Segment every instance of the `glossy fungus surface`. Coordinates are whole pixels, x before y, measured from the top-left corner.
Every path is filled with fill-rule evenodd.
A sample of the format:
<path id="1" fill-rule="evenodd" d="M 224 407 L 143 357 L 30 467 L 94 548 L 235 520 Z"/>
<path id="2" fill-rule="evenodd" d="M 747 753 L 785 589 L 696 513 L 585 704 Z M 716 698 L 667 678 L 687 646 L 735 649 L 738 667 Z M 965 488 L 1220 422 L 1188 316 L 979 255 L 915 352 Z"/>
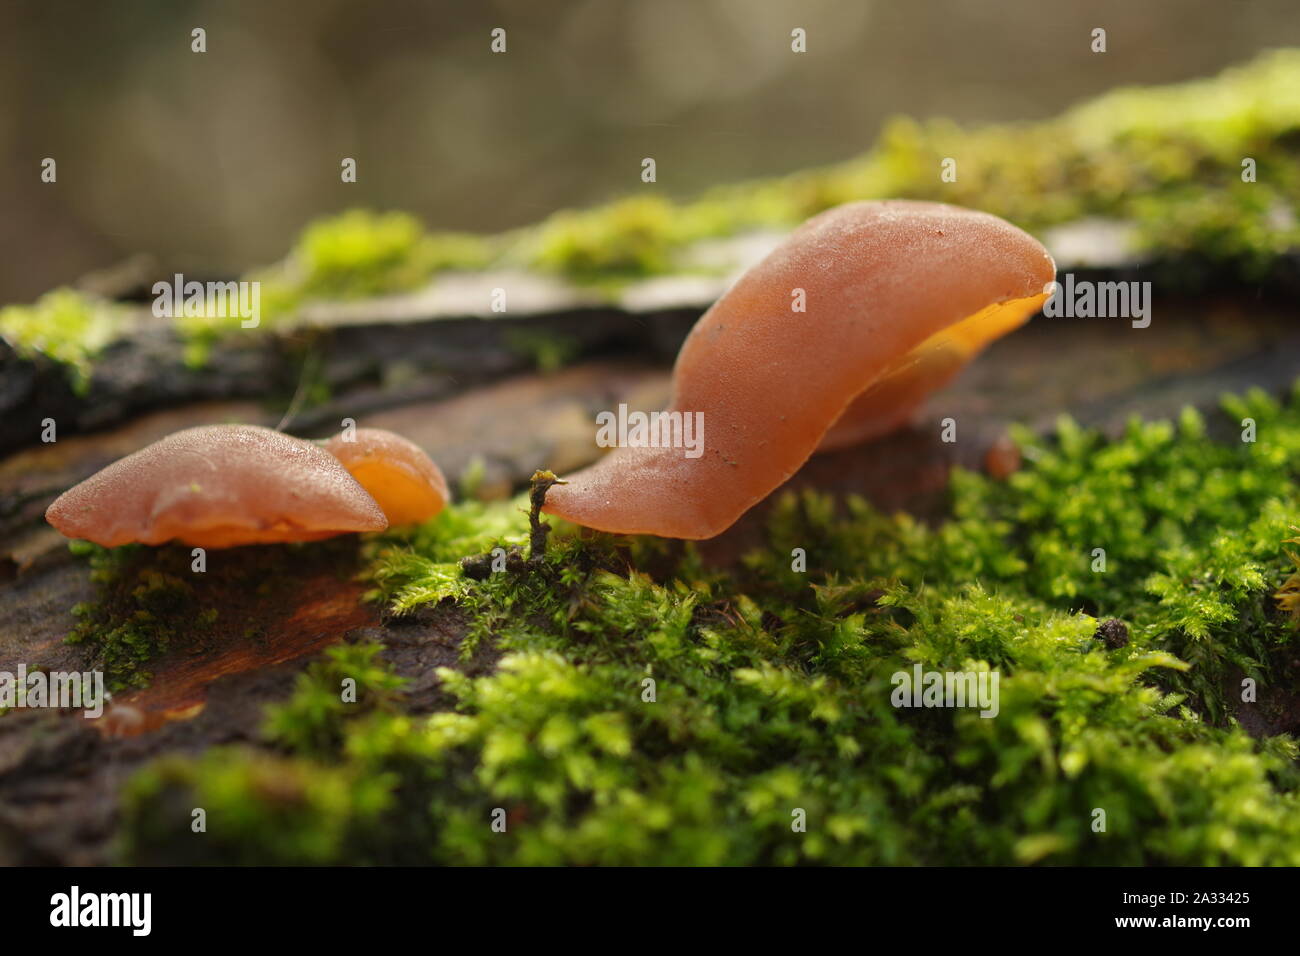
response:
<path id="1" fill-rule="evenodd" d="M 837 447 L 873 438 L 904 423 L 931 391 L 947 382 L 989 342 L 1022 324 L 1040 308 L 1054 279 L 1055 266 L 1045 249 L 1028 234 L 992 215 L 935 203 L 891 201 L 854 203 L 830 210 L 806 222 L 782 245 L 740 279 L 697 323 L 678 354 L 669 411 L 698 416 L 703 425 L 703 454 L 690 458 L 681 447 L 620 447 L 549 492 L 547 512 L 604 531 L 696 539 L 715 536 L 792 475 L 819 446 Z M 791 307 L 803 297 L 805 312 Z"/>
<path id="2" fill-rule="evenodd" d="M 45 513 L 48 521 L 64 535 L 111 547 L 135 542 L 154 545 L 174 540 L 205 548 L 314 540 L 349 532 L 382 530 L 388 525 L 381 508 L 333 455 L 313 444 L 266 428 L 242 424 L 186 428 L 110 465 L 58 497 Z"/>

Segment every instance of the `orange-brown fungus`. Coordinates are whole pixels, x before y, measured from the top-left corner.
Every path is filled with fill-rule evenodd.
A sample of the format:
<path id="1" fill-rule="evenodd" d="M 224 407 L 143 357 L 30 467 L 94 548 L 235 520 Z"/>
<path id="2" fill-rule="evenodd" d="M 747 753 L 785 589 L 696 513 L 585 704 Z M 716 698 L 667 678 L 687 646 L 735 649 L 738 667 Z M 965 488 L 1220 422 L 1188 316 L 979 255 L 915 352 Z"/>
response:
<path id="1" fill-rule="evenodd" d="M 449 490 L 442 472 L 423 450 L 407 439 L 390 431 L 364 428 L 355 430 L 351 441 L 346 440 L 348 433 L 340 433 L 329 440 L 325 446 L 377 502 L 387 517 L 390 527 L 424 522 L 438 514 L 450 499 Z"/>
<path id="2" fill-rule="evenodd" d="M 311 443 L 257 426 L 223 425 L 184 429 L 114 463 L 61 495 L 47 510 L 46 519 L 63 534 L 111 547 L 134 542 L 154 545 L 173 540 L 209 549 L 242 545 L 315 540 L 349 532 L 383 530 L 388 524 L 379 506 L 333 455 Z"/>
<path id="3" fill-rule="evenodd" d="M 934 203 L 892 201 L 855 203 L 835 208 L 808 221 L 763 261 L 744 275 L 696 324 L 677 358 L 670 412 L 703 413 L 703 454 L 689 458 L 680 447 L 621 447 L 549 492 L 546 511 L 599 530 L 693 539 L 715 536 L 786 480 L 818 449 L 868 440 L 903 424 L 930 392 L 948 382 L 985 345 L 1028 320 L 1045 300 L 1056 269 L 1046 250 L 1026 233 L 992 215 Z M 793 310 L 801 289 L 806 311 Z"/>
<path id="4" fill-rule="evenodd" d="M 1019 447 L 1009 435 L 1003 434 L 992 443 L 985 453 L 984 463 L 987 473 L 993 478 L 1000 481 L 1004 481 L 1019 470 L 1022 464 L 1022 457 Z"/>

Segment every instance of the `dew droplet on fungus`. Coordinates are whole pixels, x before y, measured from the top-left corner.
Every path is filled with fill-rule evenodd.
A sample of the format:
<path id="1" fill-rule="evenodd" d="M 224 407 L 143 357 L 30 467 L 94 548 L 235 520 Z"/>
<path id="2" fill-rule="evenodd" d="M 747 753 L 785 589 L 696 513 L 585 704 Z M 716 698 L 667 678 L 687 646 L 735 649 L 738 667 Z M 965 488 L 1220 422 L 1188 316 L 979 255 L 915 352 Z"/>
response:
<path id="1" fill-rule="evenodd" d="M 113 463 L 61 495 L 48 508 L 45 519 L 63 534 L 109 547 L 132 543 L 156 545 L 174 540 L 197 547 L 222 548 L 243 545 L 317 540 L 349 532 L 384 530 L 388 524 L 379 506 L 333 455 L 313 444 L 261 426 L 217 425 L 184 429 Z"/>
<path id="2" fill-rule="evenodd" d="M 690 459 L 681 448 L 620 447 L 550 491 L 545 510 L 575 523 L 605 531 L 694 539 L 713 537 L 793 475 L 823 442 L 835 447 L 873 438 L 903 424 L 930 392 L 948 382 L 983 346 L 1023 323 L 1038 310 L 1055 275 L 1055 265 L 1041 244 L 1011 224 L 989 214 L 936 203 L 888 201 L 847 204 L 814 217 L 734 285 L 693 327 L 676 360 L 670 411 L 703 414 L 703 455 Z M 805 289 L 806 312 L 793 312 L 788 304 L 792 288 Z"/>
<path id="3" fill-rule="evenodd" d="M 337 458 L 348 471 L 376 501 L 387 517 L 390 527 L 424 522 L 437 515 L 450 499 L 448 485 L 440 469 L 420 447 L 396 433 L 382 429 L 362 428 L 355 431 L 354 441 L 344 441 L 344 432 L 331 438 L 323 447 Z"/>

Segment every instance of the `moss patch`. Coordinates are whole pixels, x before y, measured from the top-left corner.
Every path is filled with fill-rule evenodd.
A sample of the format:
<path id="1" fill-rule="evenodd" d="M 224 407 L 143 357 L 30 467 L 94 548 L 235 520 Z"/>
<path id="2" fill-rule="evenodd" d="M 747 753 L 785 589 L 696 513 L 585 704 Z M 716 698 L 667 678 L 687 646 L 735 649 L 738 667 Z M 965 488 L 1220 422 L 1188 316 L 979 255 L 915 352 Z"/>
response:
<path id="1" fill-rule="evenodd" d="M 303 295 L 327 298 L 354 298 L 415 288 L 437 272 L 452 269 L 471 269 L 485 266 L 491 259 L 490 246 L 485 238 L 459 233 L 428 234 L 415 217 L 399 212 L 380 214 L 355 209 L 335 217 L 318 220 L 305 229 L 293 254 L 292 269 L 298 271 Z"/>
<path id="2" fill-rule="evenodd" d="M 1300 50 L 1273 52 L 1213 79 L 1161 87 L 1122 89 L 1101 96 L 1046 122 L 962 128 L 949 121 L 890 120 L 869 153 L 842 164 L 777 178 L 716 188 L 693 202 L 673 203 L 659 198 L 627 200 L 582 213 L 559 213 L 528 238 L 529 262 L 576 277 L 652 274 L 672 270 L 682 249 L 701 238 L 730 235 L 759 226 L 788 228 L 832 206 L 859 199 L 908 198 L 949 202 L 995 213 L 1032 232 L 1091 216 L 1111 217 L 1136 224 L 1141 244 L 1167 257 L 1209 262 L 1254 282 L 1283 254 L 1300 244 L 1296 200 L 1300 193 L 1300 97 Z M 957 160 L 957 181 L 942 183 L 938 172 L 945 157 Z M 1256 182 L 1242 183 L 1242 160 L 1256 162 Z M 1198 272 L 1188 268 L 1179 278 L 1194 288 Z"/>
<path id="3" fill-rule="evenodd" d="M 494 673 L 473 677 L 446 668 L 439 675 L 458 707 L 423 718 L 404 713 L 397 689 L 365 648 L 338 652 L 306 676 L 291 701 L 269 718 L 267 751 L 243 748 L 165 764 L 134 781 L 126 797 L 129 860 L 174 859 L 177 844 L 211 862 L 1083 864 L 1300 864 L 1300 774 L 1290 736 L 1249 737 L 1232 716 L 1291 696 L 1294 625 L 1272 597 L 1294 569 L 1283 543 L 1300 510 L 1300 405 L 1255 394 L 1226 402 L 1234 441 L 1214 442 L 1191 411 L 1177 423 L 1134 423 L 1114 442 L 1064 421 L 1050 440 L 1018 434 L 1027 466 L 1004 483 L 961 471 L 954 476 L 952 518 L 936 528 L 816 494 L 782 497 L 769 516 L 765 545 L 729 571 L 704 567 L 692 547 L 651 539 L 558 533 L 540 567 L 473 580 L 459 573 L 459 557 L 525 543 L 525 501 L 459 504 L 425 527 L 371 543 L 374 595 L 400 614 L 453 602 L 477 641 L 493 641 L 505 654 Z M 1001 675 L 999 714 L 986 720 L 970 709 L 893 707 L 893 675 L 917 666 L 936 671 L 996 671 Z M 188 807 L 205 806 L 218 839 L 190 837 Z M 364 690 L 357 706 L 337 705 L 341 677 L 352 674 Z M 1235 441 L 1240 418 L 1255 419 L 1257 442 Z M 1257 681 L 1258 705 L 1242 702 L 1242 677 Z M 807 571 L 796 570 L 795 548 L 806 553 Z"/>
<path id="4" fill-rule="evenodd" d="M 313 262 L 322 290 L 338 282 L 374 293 L 400 290 L 442 268 L 473 268 L 493 262 L 524 265 L 586 283 L 613 287 L 632 278 L 668 273 L 682 268 L 682 252 L 701 239 L 731 236 L 753 228 L 789 228 L 834 205 L 862 199 L 909 198 L 949 202 L 995 213 L 1032 232 L 1095 215 L 1134 223 L 1140 245 L 1170 259 L 1190 260 L 1177 277 L 1184 286 L 1196 287 L 1199 262 L 1256 282 L 1282 254 L 1300 245 L 1298 131 L 1300 127 L 1300 51 L 1282 49 L 1211 79 L 1160 87 L 1117 89 L 1045 122 L 964 128 L 945 120 L 919 121 L 901 116 L 888 122 L 870 151 L 844 163 L 785 176 L 718 187 L 691 201 L 674 201 L 660 194 L 631 196 L 592 209 L 559 211 L 537 226 L 476 243 L 462 234 L 424 234 L 410 217 L 375 217 L 353 212 L 307 231 L 294 257 Z M 319 257 L 317 236 L 338 236 L 351 255 Z M 938 172 L 945 157 L 957 160 L 957 181 L 942 183 Z M 431 246 L 453 251 L 444 263 L 429 269 Z M 1242 183 L 1242 160 L 1254 159 L 1256 182 Z"/>
<path id="5" fill-rule="evenodd" d="M 156 548 L 134 545 L 108 549 L 82 541 L 71 542 L 73 552 L 88 559 L 97 600 L 72 608 L 78 622 L 66 641 L 89 646 L 94 667 L 103 669 L 110 691 L 146 686 L 151 680 L 150 664 L 169 651 L 187 649 L 200 655 L 231 641 L 264 640 L 267 625 L 289 610 L 299 582 L 311 575 L 326 572 L 345 577 L 354 570 L 356 542 L 345 539 L 305 545 L 259 546 L 207 553 L 207 571 L 194 572 L 190 547 L 175 545 Z"/>
<path id="6" fill-rule="evenodd" d="M 0 335 L 25 357 L 41 355 L 64 365 L 74 390 L 83 395 L 88 388 L 93 361 L 122 330 L 121 308 L 64 287 L 51 291 L 30 305 L 12 305 L 0 309 Z"/>

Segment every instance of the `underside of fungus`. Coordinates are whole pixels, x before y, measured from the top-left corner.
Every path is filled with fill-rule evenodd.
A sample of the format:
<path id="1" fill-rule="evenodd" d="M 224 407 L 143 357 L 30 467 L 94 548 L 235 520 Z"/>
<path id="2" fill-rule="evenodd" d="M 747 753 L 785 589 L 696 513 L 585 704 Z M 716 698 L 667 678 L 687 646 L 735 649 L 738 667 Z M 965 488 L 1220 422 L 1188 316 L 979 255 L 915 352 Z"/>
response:
<path id="1" fill-rule="evenodd" d="M 390 527 L 421 523 L 435 516 L 444 508 L 450 497 L 446 480 L 439 468 L 422 449 L 404 437 L 387 430 L 363 428 L 338 434 L 325 443 L 325 449 L 336 457 L 353 477 L 376 501 L 386 516 Z"/>
<path id="2" fill-rule="evenodd" d="M 904 424 L 929 394 L 949 381 L 986 345 L 1029 319 L 1046 300 L 1056 269 L 1046 250 L 1029 235 L 995 216 L 940 204 L 892 201 L 848 204 L 814 217 L 733 286 L 697 323 L 678 354 L 669 411 L 703 415 L 703 455 L 689 458 L 680 447 L 621 447 L 551 490 L 544 510 L 579 524 L 606 531 L 691 539 L 712 538 L 789 478 L 819 448 L 837 448 L 876 437 Z M 792 309 L 801 292 L 806 311 Z"/>
<path id="3" fill-rule="evenodd" d="M 266 428 L 242 424 L 186 428 L 114 463 L 64 493 L 47 509 L 46 519 L 64 535 L 111 547 L 131 543 L 158 545 L 172 540 L 204 548 L 315 540 L 350 532 L 384 530 L 388 523 L 380 507 L 333 455 L 313 444 Z"/>

